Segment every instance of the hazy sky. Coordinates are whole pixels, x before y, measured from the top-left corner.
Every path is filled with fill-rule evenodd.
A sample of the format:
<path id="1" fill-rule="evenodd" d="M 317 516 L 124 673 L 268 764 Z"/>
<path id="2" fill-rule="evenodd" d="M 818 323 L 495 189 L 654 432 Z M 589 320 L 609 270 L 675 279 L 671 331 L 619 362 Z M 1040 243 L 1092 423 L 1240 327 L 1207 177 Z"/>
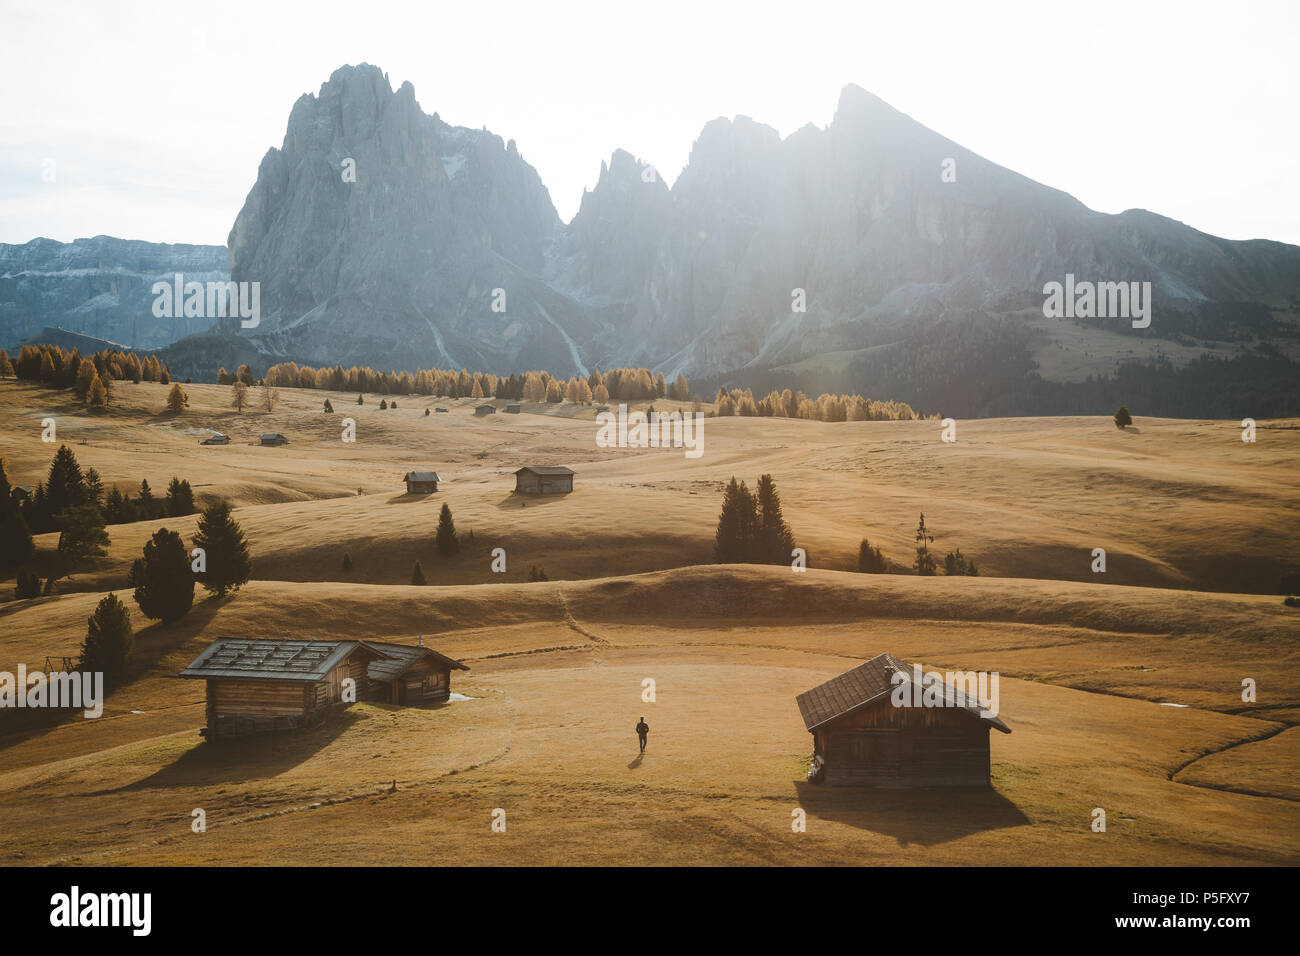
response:
<path id="1" fill-rule="evenodd" d="M 993 161 L 1068 192 L 1102 212 L 1144 207 L 1229 239 L 1268 238 L 1300 243 L 1300 3 L 1118 3 L 764 2 L 437 2 L 79 2 L 0 0 L 0 242 L 106 235 L 171 242 L 224 243 L 267 147 L 281 145 L 291 105 L 345 63 L 371 62 L 387 71 L 394 88 L 409 79 L 423 109 L 459 126 L 484 127 L 517 143 L 523 157 L 537 168 L 561 216 L 568 220 L 614 148 L 626 148 L 675 180 L 701 127 L 715 116 L 745 114 L 787 135 L 808 122 L 826 125 L 844 84 L 855 82 L 917 120 Z"/>

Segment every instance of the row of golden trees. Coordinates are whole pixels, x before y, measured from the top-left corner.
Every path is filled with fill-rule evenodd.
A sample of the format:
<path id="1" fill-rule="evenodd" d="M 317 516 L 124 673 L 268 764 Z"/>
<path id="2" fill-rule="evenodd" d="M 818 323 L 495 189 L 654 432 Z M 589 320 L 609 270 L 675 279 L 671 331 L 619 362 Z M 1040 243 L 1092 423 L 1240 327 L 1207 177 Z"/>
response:
<path id="1" fill-rule="evenodd" d="M 76 348 L 66 351 L 58 345 L 23 345 L 16 361 L 11 360 L 6 350 L 0 348 L 0 378 L 11 376 L 40 383 L 55 388 L 73 388 L 79 400 L 93 407 L 104 407 L 109 403 L 113 381 L 151 382 L 170 383 L 170 373 L 166 365 L 150 354 L 142 358 L 134 353 L 115 350 L 102 350 L 84 358 Z"/>
<path id="2" fill-rule="evenodd" d="M 274 387 L 290 387 L 405 395 L 414 394 L 455 398 L 491 398 L 542 402 L 605 403 L 614 400 L 651 400 L 662 397 L 686 402 L 691 397 L 686 377 L 679 373 L 673 382 L 667 382 L 663 373 L 652 373 L 646 368 L 619 368 L 603 372 L 596 370 L 584 377 L 558 378 L 545 371 L 538 370 L 502 377 L 491 373 L 433 369 L 381 373 L 369 368 L 350 367 L 316 368 L 289 362 L 272 366 L 263 378 L 266 385 Z M 232 384 L 238 380 L 252 385 L 253 377 L 247 366 L 240 366 L 233 375 L 223 368 L 218 373 L 219 384 Z"/>
<path id="3" fill-rule="evenodd" d="M 911 420 L 923 418 L 905 402 L 872 400 L 861 395 L 853 395 L 824 393 L 815 398 L 808 397 L 803 392 L 786 389 L 780 392 L 773 390 L 763 398 L 756 401 L 750 389 L 720 389 L 715 397 L 718 416 L 786 417 L 831 422 L 856 421 Z"/>

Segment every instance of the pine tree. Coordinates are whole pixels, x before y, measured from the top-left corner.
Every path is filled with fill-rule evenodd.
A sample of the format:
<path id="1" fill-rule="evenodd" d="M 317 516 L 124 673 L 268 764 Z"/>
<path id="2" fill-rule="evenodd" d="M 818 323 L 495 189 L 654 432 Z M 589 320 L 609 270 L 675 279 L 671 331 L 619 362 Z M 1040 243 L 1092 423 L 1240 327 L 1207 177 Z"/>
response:
<path id="1" fill-rule="evenodd" d="M 40 578 L 24 568 L 20 568 L 17 573 L 15 582 L 14 595 L 16 599 L 34 598 L 40 595 Z"/>
<path id="2" fill-rule="evenodd" d="M 219 499 L 202 512 L 192 543 L 194 547 L 203 549 L 206 569 L 196 575 L 203 587 L 221 598 L 236 590 L 250 578 L 252 567 L 251 559 L 242 529 L 232 516 L 229 503 Z"/>
<path id="3" fill-rule="evenodd" d="M 1127 407 L 1122 405 L 1114 414 L 1114 420 L 1117 428 L 1124 428 L 1132 424 L 1132 417 Z"/>
<path id="4" fill-rule="evenodd" d="M 136 502 L 144 519 L 147 520 L 157 516 L 158 508 L 157 501 L 153 496 L 147 480 L 142 480 L 139 495 Z"/>
<path id="5" fill-rule="evenodd" d="M 867 538 L 863 538 L 860 545 L 857 570 L 862 573 L 884 573 L 887 569 L 887 562 L 879 548 L 872 548 Z"/>
<path id="6" fill-rule="evenodd" d="M 738 482 L 734 475 L 724 491 L 724 498 L 715 536 L 715 560 L 719 563 L 743 563 L 749 561 L 754 550 L 754 543 L 758 528 L 757 501 L 743 481 Z"/>
<path id="7" fill-rule="evenodd" d="M 386 400 L 382 399 L 379 408 L 382 410 L 387 410 L 388 404 Z"/>
<path id="8" fill-rule="evenodd" d="M 88 620 L 88 627 L 78 666 L 80 670 L 103 673 L 105 684 L 110 687 L 115 686 L 124 675 L 131 651 L 133 631 L 127 607 L 111 593 L 100 601 L 93 615 Z"/>
<path id="9" fill-rule="evenodd" d="M 350 556 L 350 554 L 345 552 L 342 562 L 342 570 L 350 572 L 353 568 L 353 562 Z"/>
<path id="10" fill-rule="evenodd" d="M 324 400 L 324 413 L 333 413 L 333 408 L 331 403 L 328 398 Z"/>
<path id="11" fill-rule="evenodd" d="M 6 473 L 4 459 L 0 457 L 0 567 L 10 567 L 27 561 L 35 551 L 32 533 L 17 504 L 12 495 L 12 490 Z"/>
<path id="12" fill-rule="evenodd" d="M 753 563 L 784 564 L 791 560 L 794 543 L 792 532 L 783 517 L 780 497 L 770 473 L 760 476 L 756 487 L 759 516 L 759 524 L 755 552 L 750 559 Z"/>
<path id="13" fill-rule="evenodd" d="M 96 375 L 92 381 L 87 397 L 87 404 L 93 408 L 105 408 L 108 403 L 108 392 L 102 380 Z"/>
<path id="14" fill-rule="evenodd" d="M 528 578 L 529 582 L 544 582 L 549 580 L 548 576 L 543 568 L 536 565 L 530 567 Z"/>
<path id="15" fill-rule="evenodd" d="M 424 414 L 426 417 L 430 415 L 430 409 L 426 407 L 424 411 Z"/>
<path id="16" fill-rule="evenodd" d="M 182 412 L 188 405 L 188 399 L 183 387 L 178 383 L 174 383 L 170 390 L 166 402 L 166 408 L 173 412 Z"/>
<path id="17" fill-rule="evenodd" d="M 421 566 L 421 563 L 417 560 L 413 569 L 410 583 L 414 586 L 424 586 L 428 583 Z"/>
<path id="18" fill-rule="evenodd" d="M 456 532 L 451 511 L 448 505 L 444 503 L 441 508 L 435 541 L 438 552 L 445 556 L 455 555 L 459 550 L 460 544 Z"/>
<path id="19" fill-rule="evenodd" d="M 356 405 L 364 405 L 364 399 L 362 394 L 359 394 L 356 401 Z"/>
<path id="20" fill-rule="evenodd" d="M 86 503 L 86 490 L 84 477 L 73 451 L 65 445 L 61 445 L 52 461 L 45 485 L 46 506 L 51 516 L 69 507 Z"/>
<path id="21" fill-rule="evenodd" d="M 194 594 L 194 576 L 191 570 L 189 556 L 180 535 L 161 527 L 144 546 L 143 557 L 135 560 L 129 574 L 128 583 L 134 590 L 134 598 L 143 613 L 151 619 L 161 619 L 166 625 L 178 620 L 192 609 Z"/>
<path id="22" fill-rule="evenodd" d="M 80 504 L 64 509 L 57 517 L 60 533 L 57 549 L 60 554 L 72 558 L 104 556 L 110 539 L 106 531 L 103 515 L 98 507 L 88 504 Z"/>
<path id="23" fill-rule="evenodd" d="M 935 539 L 929 534 L 925 525 L 924 516 L 922 512 L 915 538 L 917 542 L 916 557 L 914 567 L 918 574 L 924 576 L 930 576 L 935 574 L 937 569 L 937 563 L 934 557 L 928 550 L 928 545 Z"/>
<path id="24" fill-rule="evenodd" d="M 193 514 L 196 510 L 191 487 L 187 480 L 181 480 L 174 476 L 169 484 L 166 495 L 167 512 L 169 516 L 175 517 Z"/>

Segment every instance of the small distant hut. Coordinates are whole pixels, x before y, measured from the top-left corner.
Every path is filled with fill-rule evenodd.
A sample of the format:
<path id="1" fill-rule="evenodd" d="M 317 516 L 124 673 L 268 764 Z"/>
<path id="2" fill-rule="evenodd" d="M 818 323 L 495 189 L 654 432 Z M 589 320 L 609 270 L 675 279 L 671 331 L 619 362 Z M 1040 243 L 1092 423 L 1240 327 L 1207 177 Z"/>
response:
<path id="1" fill-rule="evenodd" d="M 16 501 L 23 501 L 31 499 L 34 493 L 34 489 L 30 486 L 13 486 L 11 490 L 11 498 Z"/>
<path id="2" fill-rule="evenodd" d="M 215 433 L 199 443 L 205 445 L 228 445 L 232 442 L 228 435 L 220 433 Z"/>
<path id="3" fill-rule="evenodd" d="M 268 433 L 260 435 L 260 444 L 264 446 L 276 446 L 289 444 L 289 440 L 283 435 L 279 433 Z"/>
<path id="4" fill-rule="evenodd" d="M 919 706 L 921 687 L 906 696 L 919 705 L 894 706 L 895 674 L 915 685 L 912 667 L 887 654 L 882 654 L 796 697 L 807 730 L 815 737 L 812 778 L 833 786 L 859 786 L 898 789 L 956 786 L 990 786 L 989 728 L 1009 734 L 1012 730 L 996 716 L 982 710 L 977 702 L 958 696 L 958 690 L 945 682 L 940 685 L 946 706 Z"/>
<path id="5" fill-rule="evenodd" d="M 516 470 L 516 493 L 548 495 L 572 493 L 575 471 L 563 466 L 527 466 Z"/>
<path id="6" fill-rule="evenodd" d="M 258 733 L 296 730 L 321 720 L 330 707 L 344 703 L 345 680 L 351 679 L 355 689 L 367 684 L 367 666 L 384 654 L 360 641 L 324 641 L 277 639 L 220 639 L 213 643 L 177 676 L 206 681 L 206 726 L 200 733 L 209 740 Z"/>
<path id="7" fill-rule="evenodd" d="M 520 402 L 511 402 L 506 405 L 505 412 L 509 414 L 520 414 L 522 406 Z"/>
<path id="8" fill-rule="evenodd" d="M 448 413 L 448 409 L 445 407 L 435 407 L 435 413 Z"/>
<path id="9" fill-rule="evenodd" d="M 368 665 L 367 674 L 369 680 L 367 695 L 395 704 L 408 705 L 446 701 L 450 694 L 450 678 L 452 670 L 469 670 L 467 666 L 421 644 L 410 645 L 365 641 L 365 645 L 383 656 Z"/>
<path id="10" fill-rule="evenodd" d="M 483 416 L 496 413 L 497 410 L 495 406 L 490 404 L 481 404 L 476 407 L 474 412 L 476 416 Z"/>
<path id="11" fill-rule="evenodd" d="M 407 494 L 426 494 L 438 491 L 438 483 L 442 480 L 436 471 L 413 471 L 407 473 L 404 477 L 407 489 Z"/>

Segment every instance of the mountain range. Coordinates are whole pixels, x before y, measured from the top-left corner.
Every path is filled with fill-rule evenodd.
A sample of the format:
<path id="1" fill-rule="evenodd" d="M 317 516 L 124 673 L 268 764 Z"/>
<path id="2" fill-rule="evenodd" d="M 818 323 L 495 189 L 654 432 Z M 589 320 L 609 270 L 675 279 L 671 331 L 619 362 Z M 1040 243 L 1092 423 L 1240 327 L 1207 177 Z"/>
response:
<path id="1" fill-rule="evenodd" d="M 513 140 L 448 123 L 423 111 L 409 82 L 394 90 L 380 68 L 345 66 L 293 106 L 282 145 L 267 152 L 228 239 L 230 280 L 261 283 L 260 323 L 154 319 L 139 291 L 154 273 L 184 272 L 187 280 L 225 279 L 216 247 L 153 246 L 100 237 L 64 246 L 45 240 L 0 248 L 0 338 L 54 325 L 140 347 L 161 345 L 174 373 L 211 381 L 218 366 L 246 361 L 257 369 L 278 361 L 395 369 L 462 367 L 504 374 L 540 367 L 563 376 L 628 365 L 687 375 L 698 392 L 718 385 L 848 391 L 907 401 L 922 411 L 961 415 L 1099 412 L 1125 400 L 1151 415 L 1300 415 L 1300 247 L 1264 240 L 1231 242 L 1141 209 L 1107 215 L 964 149 L 856 86 L 845 87 L 830 125 L 804 127 L 787 136 L 744 116 L 706 124 L 671 187 L 653 166 L 617 149 L 569 223 L 562 222 L 542 181 Z M 1151 324 L 1137 329 L 1127 317 L 1052 319 L 1044 317 L 1044 285 L 1067 280 L 1151 284 Z"/>

